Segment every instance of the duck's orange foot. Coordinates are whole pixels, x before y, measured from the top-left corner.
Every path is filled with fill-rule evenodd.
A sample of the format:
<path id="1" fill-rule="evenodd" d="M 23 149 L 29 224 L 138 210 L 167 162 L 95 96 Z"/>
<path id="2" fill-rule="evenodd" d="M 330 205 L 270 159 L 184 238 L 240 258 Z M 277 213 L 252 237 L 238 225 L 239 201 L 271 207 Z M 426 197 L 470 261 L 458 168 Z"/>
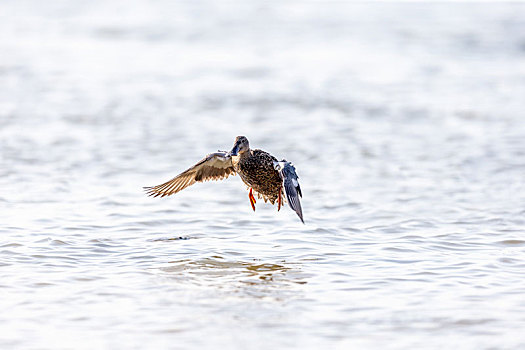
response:
<path id="1" fill-rule="evenodd" d="M 281 189 L 279 189 L 278 198 L 278 210 L 279 212 L 282 204 L 282 202 Z"/>
<path id="2" fill-rule="evenodd" d="M 252 188 L 250 188 L 249 195 L 250 203 L 252 207 L 253 211 L 255 211 L 255 205 L 256 201 L 253 195 Z"/>

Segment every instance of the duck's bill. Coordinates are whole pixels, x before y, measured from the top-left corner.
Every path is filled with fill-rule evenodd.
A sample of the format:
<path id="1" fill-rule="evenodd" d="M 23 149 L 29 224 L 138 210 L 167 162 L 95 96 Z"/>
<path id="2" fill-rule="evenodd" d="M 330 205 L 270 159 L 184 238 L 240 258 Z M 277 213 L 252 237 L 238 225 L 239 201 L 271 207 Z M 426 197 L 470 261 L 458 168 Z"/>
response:
<path id="1" fill-rule="evenodd" d="M 239 142 L 236 142 L 233 147 L 231 151 L 229 152 L 229 156 L 237 156 L 239 151 Z"/>

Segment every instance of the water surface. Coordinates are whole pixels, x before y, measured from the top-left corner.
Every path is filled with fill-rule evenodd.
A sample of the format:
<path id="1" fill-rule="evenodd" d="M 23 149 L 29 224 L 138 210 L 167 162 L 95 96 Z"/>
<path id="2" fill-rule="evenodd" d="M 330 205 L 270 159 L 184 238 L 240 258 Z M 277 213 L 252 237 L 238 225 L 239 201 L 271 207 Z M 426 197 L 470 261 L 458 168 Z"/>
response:
<path id="1" fill-rule="evenodd" d="M 448 4 L 238 3 L 149 1 L 73 2 L 4 1 L 0 6 L 0 310 L 0 347 L 29 349 L 202 348 L 257 349 L 286 348 L 322 349 L 525 348 L 525 313 L 523 273 L 525 268 L 525 6 L 521 4 Z M 300 177 L 306 226 L 286 207 L 281 211 L 259 200 L 253 214 L 245 187 L 237 176 L 220 183 L 199 184 L 164 200 L 145 197 L 141 187 L 162 183 L 216 149 L 229 149 L 236 135 L 246 135 L 253 146 L 294 162 Z"/>

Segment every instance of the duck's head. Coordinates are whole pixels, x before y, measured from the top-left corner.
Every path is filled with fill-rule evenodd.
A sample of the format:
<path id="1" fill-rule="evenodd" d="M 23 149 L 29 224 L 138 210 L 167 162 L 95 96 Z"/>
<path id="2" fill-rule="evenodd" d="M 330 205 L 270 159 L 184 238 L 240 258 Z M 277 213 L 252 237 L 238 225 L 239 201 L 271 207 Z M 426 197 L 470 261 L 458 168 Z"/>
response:
<path id="1" fill-rule="evenodd" d="M 249 143 L 248 139 L 244 136 L 237 136 L 235 140 L 234 145 L 231 151 L 230 150 L 230 155 L 233 156 L 241 155 L 246 152 L 250 150 Z"/>

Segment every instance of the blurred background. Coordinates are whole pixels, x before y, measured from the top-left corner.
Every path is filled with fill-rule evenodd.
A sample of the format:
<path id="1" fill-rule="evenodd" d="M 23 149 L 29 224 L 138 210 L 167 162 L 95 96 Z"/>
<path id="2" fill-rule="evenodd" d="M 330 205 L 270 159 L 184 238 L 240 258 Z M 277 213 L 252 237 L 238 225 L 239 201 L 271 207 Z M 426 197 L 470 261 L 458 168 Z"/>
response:
<path id="1" fill-rule="evenodd" d="M 243 1 L 5 1 L 0 2 L 0 309 L 0 348 L 229 348 L 238 349 L 297 348 L 518 348 L 524 345 L 525 312 L 523 275 L 525 260 L 525 3 L 478 3 Z M 253 214 L 244 185 L 237 176 L 218 183 L 198 184 L 166 199 L 146 198 L 141 188 L 166 181 L 211 152 L 230 149 L 237 134 L 247 136 L 252 146 L 294 162 L 300 177 L 306 226 L 286 207 L 280 211 L 260 200 Z"/>

